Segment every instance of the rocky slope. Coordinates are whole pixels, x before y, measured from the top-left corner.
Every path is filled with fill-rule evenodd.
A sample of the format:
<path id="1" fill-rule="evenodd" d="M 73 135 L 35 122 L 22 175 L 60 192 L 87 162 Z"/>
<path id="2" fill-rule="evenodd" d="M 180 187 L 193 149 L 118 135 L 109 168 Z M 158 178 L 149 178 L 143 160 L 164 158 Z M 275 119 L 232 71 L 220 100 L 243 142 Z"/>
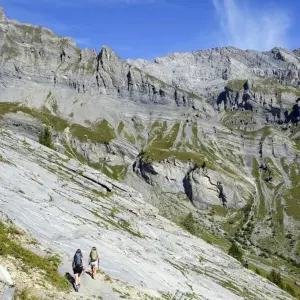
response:
<path id="1" fill-rule="evenodd" d="M 150 62 L 142 60 L 124 62 L 114 51 L 105 45 L 98 54 L 88 49 L 80 50 L 71 39 L 57 36 L 51 30 L 7 19 L 0 7 L 0 106 L 1 126 L 35 142 L 45 126 L 51 126 L 56 150 L 77 162 L 76 169 L 81 162 L 99 170 L 110 178 L 127 184 L 123 189 L 133 188 L 132 193 L 158 209 L 156 214 L 163 215 L 172 221 L 179 222 L 191 211 L 202 229 L 203 238 L 227 251 L 229 241 L 236 240 L 256 266 L 268 271 L 270 267 L 284 266 L 285 276 L 293 280 L 300 262 L 299 226 L 300 218 L 299 192 L 300 152 L 299 128 L 300 108 L 299 74 L 300 62 L 299 49 L 294 51 L 276 48 L 268 52 L 245 51 L 230 47 L 172 55 Z M 27 229 L 44 243 L 50 240 L 43 226 Z M 118 278 L 138 285 L 130 280 L 138 277 L 137 271 L 126 266 L 131 272 L 129 277 L 119 270 Z M 11 218 L 13 212 L 10 207 L 5 213 Z M 150 286 L 154 290 L 158 290 L 158 283 Z M 26 227 L 26 219 L 18 225 Z"/>
<path id="2" fill-rule="evenodd" d="M 10 218 L 16 225 L 29 232 L 40 243 L 42 248 L 54 251 L 62 257 L 61 273 L 70 272 L 72 256 L 75 248 L 83 248 L 83 253 L 86 258 L 90 247 L 94 245 L 101 251 L 101 268 L 110 276 L 126 283 L 129 288 L 123 287 L 124 293 L 129 293 L 129 299 L 140 299 L 146 295 L 155 298 L 161 298 L 163 293 L 174 293 L 178 290 L 191 295 L 196 299 L 239 299 L 243 296 L 255 299 L 260 296 L 266 299 L 289 299 L 290 297 L 274 285 L 252 272 L 248 271 L 235 260 L 202 240 L 187 233 L 166 219 L 158 215 L 158 210 L 144 201 L 142 195 L 129 187 L 110 179 L 101 173 L 27 139 L 13 135 L 11 131 L 2 130 L 0 145 L 1 159 L 0 163 L 1 171 L 1 214 Z M 109 291 L 84 279 L 82 294 L 89 296 L 94 295 L 104 297 L 104 299 L 119 299 L 118 292 L 105 295 Z"/>

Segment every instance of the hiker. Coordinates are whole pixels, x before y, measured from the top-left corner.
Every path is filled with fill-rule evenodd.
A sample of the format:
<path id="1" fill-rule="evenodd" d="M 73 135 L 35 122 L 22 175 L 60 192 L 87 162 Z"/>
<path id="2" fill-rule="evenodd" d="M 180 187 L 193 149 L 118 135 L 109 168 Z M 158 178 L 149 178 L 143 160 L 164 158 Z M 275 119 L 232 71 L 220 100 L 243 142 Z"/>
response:
<path id="1" fill-rule="evenodd" d="M 80 249 L 77 249 L 77 250 L 74 256 L 72 265 L 74 274 L 75 275 L 75 279 L 74 288 L 77 293 L 80 287 L 80 277 L 82 273 L 84 268 L 83 267 L 83 258 L 82 253 Z"/>
<path id="2" fill-rule="evenodd" d="M 245 262 L 245 268 L 249 269 L 247 268 L 249 268 L 249 263 L 247 259 Z"/>
<path id="3" fill-rule="evenodd" d="M 89 261 L 89 265 L 91 265 L 92 277 L 94 279 L 96 279 L 97 268 L 97 266 L 99 270 L 99 256 L 96 247 L 92 247 L 92 249 L 90 253 Z"/>

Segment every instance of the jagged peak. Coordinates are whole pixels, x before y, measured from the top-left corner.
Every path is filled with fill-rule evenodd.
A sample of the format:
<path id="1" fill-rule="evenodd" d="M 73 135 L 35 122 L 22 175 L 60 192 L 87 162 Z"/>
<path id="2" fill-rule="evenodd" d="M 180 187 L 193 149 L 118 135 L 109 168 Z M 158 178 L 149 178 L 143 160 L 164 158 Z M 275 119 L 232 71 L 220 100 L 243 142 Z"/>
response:
<path id="1" fill-rule="evenodd" d="M 273 47 L 271 50 L 272 53 L 279 52 L 292 53 L 290 50 L 280 47 Z"/>
<path id="2" fill-rule="evenodd" d="M 103 45 L 101 49 L 100 53 L 106 53 L 112 55 L 118 56 L 114 50 L 110 47 L 106 45 Z"/>
<path id="3" fill-rule="evenodd" d="M 100 52 L 100 58 L 103 59 L 105 57 L 110 59 L 112 57 L 122 60 L 113 49 L 108 46 L 104 45 L 103 45 Z"/>
<path id="4" fill-rule="evenodd" d="M 294 54 L 294 55 L 299 56 L 300 56 L 300 48 L 297 48 L 292 51 Z"/>

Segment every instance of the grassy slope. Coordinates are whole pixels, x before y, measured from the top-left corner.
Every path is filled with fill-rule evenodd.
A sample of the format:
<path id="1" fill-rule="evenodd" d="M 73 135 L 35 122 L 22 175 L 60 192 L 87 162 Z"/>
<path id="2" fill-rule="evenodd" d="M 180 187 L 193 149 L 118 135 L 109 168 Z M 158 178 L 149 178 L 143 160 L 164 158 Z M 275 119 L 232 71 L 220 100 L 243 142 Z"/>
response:
<path id="1" fill-rule="evenodd" d="M 55 256 L 49 256 L 41 257 L 25 248 L 14 238 L 21 233 L 17 229 L 13 227 L 9 227 L 5 226 L 1 221 L 0 223 L 0 255 L 5 257 L 9 256 L 19 260 L 24 264 L 23 267 L 24 270 L 28 269 L 32 269 L 40 271 L 44 276 L 46 280 L 59 290 L 65 291 L 69 290 L 70 286 L 68 281 L 64 277 L 60 276 L 57 270 L 60 263 L 59 257 Z"/>

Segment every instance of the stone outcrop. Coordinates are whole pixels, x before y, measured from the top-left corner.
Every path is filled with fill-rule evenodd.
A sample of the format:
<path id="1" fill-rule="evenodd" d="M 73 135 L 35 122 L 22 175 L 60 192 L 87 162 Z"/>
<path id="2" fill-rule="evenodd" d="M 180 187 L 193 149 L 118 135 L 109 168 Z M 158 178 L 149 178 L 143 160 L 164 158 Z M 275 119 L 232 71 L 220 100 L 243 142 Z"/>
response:
<path id="1" fill-rule="evenodd" d="M 14 298 L 14 284 L 12 280 L 11 276 L 8 271 L 4 266 L 0 265 L 0 296 L 2 300 L 13 300 Z M 1 10 L 0 12 L 0 19 L 1 17 Z"/>

